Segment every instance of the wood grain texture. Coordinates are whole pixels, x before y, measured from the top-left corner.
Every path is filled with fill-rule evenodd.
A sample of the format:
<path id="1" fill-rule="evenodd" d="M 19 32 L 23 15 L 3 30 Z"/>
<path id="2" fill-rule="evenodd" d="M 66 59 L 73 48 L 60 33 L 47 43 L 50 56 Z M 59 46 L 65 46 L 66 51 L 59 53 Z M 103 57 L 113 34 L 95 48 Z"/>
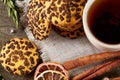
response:
<path id="1" fill-rule="evenodd" d="M 7 11 L 7 7 L 1 2 L 1 0 L 0 1 L 0 50 L 1 48 L 5 42 L 14 37 L 26 37 L 27 39 L 27 37 L 23 29 L 22 28 L 16 29 L 12 19 L 8 17 Z M 2 74 L 5 79 L 6 80 L 33 80 L 33 74 L 35 73 L 31 73 L 30 75 L 23 76 L 19 76 L 13 75 L 9 73 L 8 73 L 5 71 L 4 70 L 0 65 L 0 74 Z M 15 29 L 15 33 L 10 33 L 11 29 Z"/>

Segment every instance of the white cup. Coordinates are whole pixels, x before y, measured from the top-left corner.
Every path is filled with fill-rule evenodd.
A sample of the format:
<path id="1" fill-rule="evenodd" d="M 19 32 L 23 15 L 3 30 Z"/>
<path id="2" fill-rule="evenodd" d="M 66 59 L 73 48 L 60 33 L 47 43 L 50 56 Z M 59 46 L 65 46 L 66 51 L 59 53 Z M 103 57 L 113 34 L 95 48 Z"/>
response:
<path id="1" fill-rule="evenodd" d="M 98 0 L 88 0 L 88 1 L 85 6 L 83 13 L 83 18 L 82 16 L 83 20 L 83 24 L 85 33 L 88 39 L 96 48 L 106 51 L 116 51 L 120 50 L 120 42 L 117 44 L 110 44 L 103 42 L 95 37 L 93 33 L 91 32 L 90 27 L 88 24 L 88 11 L 93 9 L 90 9 L 90 8 L 93 4 L 93 3 Z M 117 36 L 120 37 L 120 35 Z M 110 0 L 108 0 L 108 1 L 109 1 Z"/>

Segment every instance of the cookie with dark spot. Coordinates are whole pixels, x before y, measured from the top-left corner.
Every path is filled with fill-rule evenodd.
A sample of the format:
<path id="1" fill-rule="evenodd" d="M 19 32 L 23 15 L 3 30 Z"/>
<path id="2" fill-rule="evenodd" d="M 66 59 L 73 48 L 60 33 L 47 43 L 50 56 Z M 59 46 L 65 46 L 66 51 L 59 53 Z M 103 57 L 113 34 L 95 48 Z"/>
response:
<path id="1" fill-rule="evenodd" d="M 39 54 L 37 46 L 32 42 L 29 40 L 25 38 L 14 38 L 10 40 L 9 43 L 6 43 L 1 50 L 0 57 L 0 62 L 2 66 L 3 66 L 6 71 L 12 73 L 12 74 L 23 75 L 27 74 L 33 71 L 36 66 L 38 62 L 40 57 L 38 56 L 41 54 Z M 24 49 L 23 47 L 24 45 Z M 32 70 L 31 68 L 32 66 Z"/>
<path id="2" fill-rule="evenodd" d="M 76 0 L 78 1 L 74 0 L 49 0 L 48 2 L 47 0 L 47 5 L 45 5 L 46 7 L 46 14 L 45 12 L 47 20 L 51 22 L 52 24 L 58 27 L 60 27 L 58 28 L 66 31 L 73 31 L 81 27 L 78 26 L 75 26 L 75 25 L 82 19 L 82 15 L 83 11 L 86 1 L 84 0 Z M 74 27 L 71 26 L 74 26 Z"/>
<path id="3" fill-rule="evenodd" d="M 47 37 L 48 37 L 48 35 L 50 34 L 51 26 L 50 28 L 50 23 L 46 20 L 44 11 L 46 11 L 42 8 L 44 8 L 43 3 L 44 5 L 44 1 L 41 1 L 41 2 L 38 0 L 32 0 L 29 5 L 28 8 L 27 16 L 28 20 L 28 26 L 32 32 L 35 38 L 41 40 Z"/>
<path id="4" fill-rule="evenodd" d="M 83 11 L 86 1 L 87 0 L 31 0 L 28 6 L 27 18 L 28 20 L 28 26 L 32 32 L 35 38 L 41 40 L 47 38 L 49 36 L 51 29 L 52 26 L 51 25 L 57 26 L 57 28 L 61 30 L 62 31 L 63 31 L 67 32 L 67 36 L 68 34 L 72 34 L 75 31 L 82 28 L 82 26 L 77 26 L 75 25 L 79 22 L 81 24 L 82 24 L 81 19 L 82 21 L 82 15 Z M 74 35 L 78 35 L 78 32 L 74 34 Z M 80 32 L 79 34 L 81 35 Z M 12 48 L 14 48 L 13 46 Z"/>
<path id="5" fill-rule="evenodd" d="M 84 30 L 83 30 L 83 27 L 80 27 L 79 29 L 73 31 L 65 31 L 65 30 L 61 30 L 61 29 L 59 29 L 58 27 L 54 26 L 54 28 L 53 28 L 57 33 L 60 34 L 61 36 L 70 38 L 70 39 L 75 39 L 81 36 L 84 35 Z M 75 26 L 82 26 L 82 24 L 76 24 Z M 74 26 L 73 26 L 74 27 Z"/>

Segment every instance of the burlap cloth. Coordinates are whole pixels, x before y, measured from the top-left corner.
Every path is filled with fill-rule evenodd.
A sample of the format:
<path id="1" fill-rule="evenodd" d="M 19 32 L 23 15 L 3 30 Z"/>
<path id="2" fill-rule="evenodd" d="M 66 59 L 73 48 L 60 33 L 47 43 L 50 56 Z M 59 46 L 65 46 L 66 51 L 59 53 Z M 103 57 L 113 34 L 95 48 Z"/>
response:
<path id="1" fill-rule="evenodd" d="M 28 37 L 31 41 L 34 41 L 39 48 L 42 53 L 42 55 L 41 56 L 44 62 L 50 61 L 55 62 L 64 63 L 66 61 L 80 57 L 81 57 L 97 53 L 101 52 L 103 52 L 99 50 L 94 47 L 88 40 L 85 35 L 80 37 L 77 39 L 71 39 L 65 38 L 61 36 L 54 31 L 52 30 L 49 37 L 47 39 L 40 41 L 41 40 L 36 40 L 33 36 L 31 32 L 27 27 L 25 30 L 25 31 Z M 71 76 L 73 76 L 89 68 L 91 66 L 86 66 L 88 67 L 83 67 L 78 69 L 72 70 L 70 72 Z M 92 65 L 93 66 L 96 64 Z"/>
<path id="2" fill-rule="evenodd" d="M 92 45 L 88 40 L 85 35 L 80 37 L 77 39 L 71 39 L 65 38 L 61 36 L 54 31 L 52 30 L 48 38 L 44 40 L 40 41 L 41 40 L 36 40 L 29 29 L 27 28 L 26 27 L 25 31 L 28 37 L 31 41 L 35 42 L 38 47 L 42 53 L 41 58 L 42 56 L 43 61 L 45 62 L 49 61 L 54 62 L 64 63 L 66 61 L 71 60 L 76 58 L 85 56 L 93 54 L 97 54 L 98 53 L 103 52 L 105 51 L 99 50 Z M 75 76 L 77 74 L 82 72 L 87 69 L 91 67 L 93 67 L 99 64 L 100 63 L 96 63 L 96 64 L 89 65 L 82 67 L 80 67 L 76 69 L 70 70 L 70 74 L 71 76 Z"/>

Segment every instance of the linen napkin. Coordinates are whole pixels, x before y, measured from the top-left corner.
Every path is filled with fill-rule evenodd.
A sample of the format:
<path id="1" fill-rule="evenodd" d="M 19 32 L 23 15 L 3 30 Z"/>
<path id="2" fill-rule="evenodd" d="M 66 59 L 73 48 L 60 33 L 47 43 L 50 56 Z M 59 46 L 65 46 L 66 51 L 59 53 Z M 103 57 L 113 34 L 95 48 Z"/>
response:
<path id="1" fill-rule="evenodd" d="M 92 45 L 88 40 L 85 35 L 80 37 L 77 39 L 69 39 L 61 36 L 54 31 L 52 30 L 49 36 L 49 37 L 44 40 L 40 41 L 41 40 L 36 40 L 29 29 L 27 28 L 26 27 L 25 31 L 28 37 L 31 41 L 35 42 L 39 49 L 42 53 L 41 56 L 44 62 L 50 61 L 53 62 L 58 62 L 62 64 L 63 63 L 66 61 L 71 60 L 76 58 L 85 56 L 93 54 L 103 52 L 99 50 Z M 90 66 L 89 64 L 89 66 L 80 68 L 73 70 L 70 71 L 71 76 L 73 76 L 89 68 Z M 91 67 L 95 65 L 96 64 L 92 65 Z"/>

